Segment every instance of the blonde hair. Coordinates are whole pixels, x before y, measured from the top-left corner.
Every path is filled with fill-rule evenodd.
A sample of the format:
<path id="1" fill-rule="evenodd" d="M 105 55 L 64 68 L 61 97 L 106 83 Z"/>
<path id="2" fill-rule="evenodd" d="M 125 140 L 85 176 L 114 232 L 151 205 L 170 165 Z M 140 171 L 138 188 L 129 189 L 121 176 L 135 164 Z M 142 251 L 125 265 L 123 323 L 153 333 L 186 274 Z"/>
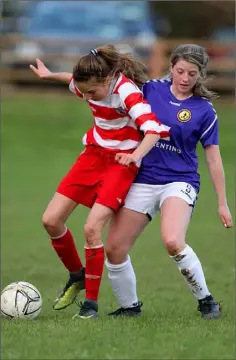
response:
<path id="1" fill-rule="evenodd" d="M 136 84 L 140 88 L 148 79 L 147 68 L 140 60 L 129 53 L 121 53 L 112 45 L 105 45 L 92 50 L 91 49 L 90 53 L 80 58 L 78 62 L 75 66 L 73 70 L 73 76 L 75 81 L 82 82 L 88 82 L 91 78 L 95 78 L 95 82 L 103 83 L 107 76 L 115 77 L 121 72 Z"/>
<path id="2" fill-rule="evenodd" d="M 212 99 L 218 98 L 218 95 L 214 92 L 208 89 L 207 86 L 209 79 L 207 76 L 207 69 L 209 58 L 208 54 L 204 48 L 198 45 L 194 44 L 183 44 L 176 47 L 172 52 L 170 58 L 170 62 L 173 67 L 178 61 L 182 59 L 194 64 L 198 66 L 200 72 L 200 76 L 192 90 L 193 90 L 193 95 L 198 96 L 202 96 L 207 98 L 211 100 Z M 172 78 L 171 72 L 167 77 Z"/>

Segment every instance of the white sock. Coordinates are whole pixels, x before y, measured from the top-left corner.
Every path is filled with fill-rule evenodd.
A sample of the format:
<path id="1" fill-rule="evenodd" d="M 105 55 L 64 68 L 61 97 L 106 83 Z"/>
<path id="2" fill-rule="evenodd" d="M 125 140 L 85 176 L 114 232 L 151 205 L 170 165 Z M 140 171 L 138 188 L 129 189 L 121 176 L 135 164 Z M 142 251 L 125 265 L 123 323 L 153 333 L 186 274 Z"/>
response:
<path id="1" fill-rule="evenodd" d="M 136 277 L 132 265 L 131 261 L 128 255 L 128 260 L 121 264 L 116 265 L 114 264 L 110 264 L 106 258 L 105 264 L 108 270 L 108 277 L 110 281 L 115 295 L 119 303 L 122 308 L 128 308 L 136 306 L 138 301 L 136 290 Z"/>
<path id="2" fill-rule="evenodd" d="M 179 270 L 184 277 L 192 293 L 198 300 L 202 299 L 210 295 L 209 291 L 206 284 L 205 278 L 201 264 L 197 256 L 193 250 L 190 246 L 186 245 L 185 249 L 177 255 L 173 256 L 170 256 L 175 262 Z"/>

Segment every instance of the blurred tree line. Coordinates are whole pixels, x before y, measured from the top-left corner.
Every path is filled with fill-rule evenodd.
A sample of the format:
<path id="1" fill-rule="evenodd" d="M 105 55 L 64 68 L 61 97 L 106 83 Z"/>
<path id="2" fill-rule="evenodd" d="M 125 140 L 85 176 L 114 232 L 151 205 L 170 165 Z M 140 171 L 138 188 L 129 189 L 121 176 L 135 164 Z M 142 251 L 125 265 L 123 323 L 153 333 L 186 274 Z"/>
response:
<path id="1" fill-rule="evenodd" d="M 235 1 L 230 0 L 217 1 L 219 0 L 211 1 L 206 1 L 202 0 L 194 1 L 171 1 L 167 0 L 161 1 L 150 1 L 150 8 L 154 23 L 155 23 L 155 14 L 160 14 L 170 22 L 171 26 L 167 34 L 160 34 L 172 38 L 176 37 L 195 38 L 203 38 L 208 36 L 219 27 L 230 26 L 228 27 L 235 26 Z"/>

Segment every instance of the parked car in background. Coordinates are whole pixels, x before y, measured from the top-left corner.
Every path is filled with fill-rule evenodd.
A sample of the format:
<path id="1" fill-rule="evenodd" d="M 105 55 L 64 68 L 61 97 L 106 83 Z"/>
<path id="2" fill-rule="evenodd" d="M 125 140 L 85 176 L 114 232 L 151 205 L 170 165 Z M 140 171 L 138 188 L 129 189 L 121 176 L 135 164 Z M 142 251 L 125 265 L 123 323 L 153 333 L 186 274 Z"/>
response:
<path id="1" fill-rule="evenodd" d="M 18 18 L 16 26 L 17 30 L 16 44 L 3 53 L 2 59 L 2 63 L 14 70 L 23 69 L 28 70 L 29 64 L 34 63 L 36 57 L 41 58 L 52 71 L 71 71 L 78 57 L 89 52 L 89 50 L 99 45 L 111 43 L 115 45 L 122 51 L 135 53 L 145 60 L 148 58 L 150 50 L 155 42 L 156 38 L 150 18 L 149 13 L 149 9 L 147 1 L 138 1 L 135 0 L 131 1 L 29 1 L 24 6 L 22 16 Z M 13 80 L 18 81 L 30 82 L 36 80 L 30 72 L 20 72 L 14 71 Z"/>

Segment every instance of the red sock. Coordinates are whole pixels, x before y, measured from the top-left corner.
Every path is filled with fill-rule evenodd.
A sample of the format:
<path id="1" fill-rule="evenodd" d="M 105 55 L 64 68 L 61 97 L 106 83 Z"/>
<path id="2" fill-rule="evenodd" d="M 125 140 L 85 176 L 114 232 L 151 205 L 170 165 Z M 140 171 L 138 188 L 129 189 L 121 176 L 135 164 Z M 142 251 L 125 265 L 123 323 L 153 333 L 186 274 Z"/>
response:
<path id="1" fill-rule="evenodd" d="M 60 237 L 56 238 L 51 238 L 52 245 L 58 256 L 61 260 L 66 268 L 71 272 L 78 272 L 81 268 L 83 266 L 82 264 L 79 256 L 74 242 L 73 237 L 69 229 L 66 229 L 66 231 Z"/>
<path id="2" fill-rule="evenodd" d="M 86 262 L 85 271 L 85 281 L 86 295 L 86 299 L 97 301 L 99 292 L 102 275 L 103 271 L 104 261 L 104 249 L 103 244 L 101 247 L 95 248 L 86 248 L 85 251 Z"/>

